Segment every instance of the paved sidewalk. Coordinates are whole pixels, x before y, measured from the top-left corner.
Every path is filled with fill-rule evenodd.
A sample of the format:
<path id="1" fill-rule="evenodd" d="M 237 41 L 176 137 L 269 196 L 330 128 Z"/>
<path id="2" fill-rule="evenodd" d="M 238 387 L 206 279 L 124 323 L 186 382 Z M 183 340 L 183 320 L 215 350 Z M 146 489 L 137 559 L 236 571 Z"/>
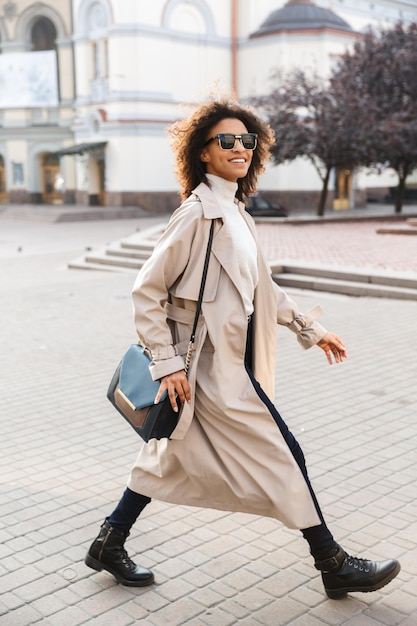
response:
<path id="1" fill-rule="evenodd" d="M 130 297 L 134 275 L 68 270 L 65 265 L 85 249 L 130 234 L 144 222 L 136 220 L 65 224 L 0 224 L 0 306 L 2 325 L 0 376 L 0 626 L 132 626 L 235 626 L 388 626 L 417 624 L 417 369 L 415 356 L 417 303 L 290 291 L 304 310 L 319 302 L 325 310 L 322 323 L 342 335 L 350 351 L 345 364 L 329 367 L 320 350 L 301 351 L 292 333 L 278 328 L 276 404 L 304 449 L 313 484 L 333 534 L 349 552 L 374 558 L 400 558 L 403 571 L 388 587 L 371 594 L 351 594 L 345 601 L 328 601 L 303 539 L 297 531 L 290 531 L 274 520 L 153 502 L 141 516 L 128 541 L 129 553 L 155 572 L 156 585 L 142 589 L 121 587 L 105 572 L 95 573 L 83 564 L 84 555 L 99 526 L 121 494 L 140 441 L 105 399 L 107 386 L 120 355 L 134 337 Z M 347 226 L 342 233 L 347 240 L 351 232 Z"/>

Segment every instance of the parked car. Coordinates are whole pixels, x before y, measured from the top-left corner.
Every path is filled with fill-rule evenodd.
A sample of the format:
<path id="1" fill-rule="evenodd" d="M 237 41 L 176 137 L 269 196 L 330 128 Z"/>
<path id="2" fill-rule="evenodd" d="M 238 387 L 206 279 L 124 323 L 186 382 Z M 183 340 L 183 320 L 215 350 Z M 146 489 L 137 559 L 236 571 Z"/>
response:
<path id="1" fill-rule="evenodd" d="M 259 216 L 264 216 L 287 217 L 287 213 L 285 209 L 281 206 L 275 205 L 270 202 L 260 194 L 256 194 L 245 199 L 246 208 L 247 212 L 254 217 Z"/>

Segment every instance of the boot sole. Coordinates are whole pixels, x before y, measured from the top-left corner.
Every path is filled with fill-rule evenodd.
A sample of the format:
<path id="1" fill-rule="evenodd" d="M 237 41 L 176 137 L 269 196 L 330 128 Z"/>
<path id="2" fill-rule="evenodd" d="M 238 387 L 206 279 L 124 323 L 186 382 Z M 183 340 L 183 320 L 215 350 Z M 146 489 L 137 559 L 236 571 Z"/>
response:
<path id="1" fill-rule="evenodd" d="M 113 575 L 117 582 L 125 586 L 140 587 L 151 585 L 154 581 L 154 577 L 152 573 L 150 577 L 142 580 L 133 580 L 135 581 L 124 579 L 122 576 L 105 564 L 95 559 L 88 554 L 87 555 L 84 561 L 87 566 L 99 572 L 103 570 L 103 569 Z"/>
<path id="2" fill-rule="evenodd" d="M 370 592 L 378 590 L 382 588 L 392 581 L 398 574 L 400 572 L 401 568 L 400 564 L 398 563 L 394 570 L 384 579 L 377 584 L 370 587 L 357 587 L 353 588 L 349 587 L 334 590 L 325 588 L 325 592 L 330 599 L 340 599 L 344 597 L 349 593 L 360 592 Z"/>

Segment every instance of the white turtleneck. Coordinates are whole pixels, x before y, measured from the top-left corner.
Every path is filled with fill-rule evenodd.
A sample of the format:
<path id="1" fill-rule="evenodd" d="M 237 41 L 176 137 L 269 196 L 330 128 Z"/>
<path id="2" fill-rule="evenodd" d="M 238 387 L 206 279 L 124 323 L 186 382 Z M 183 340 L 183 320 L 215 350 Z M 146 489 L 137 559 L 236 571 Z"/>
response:
<path id="1" fill-rule="evenodd" d="M 211 174 L 207 174 L 211 189 L 225 216 L 225 222 L 231 234 L 242 280 L 243 296 L 247 316 L 253 313 L 253 308 L 254 291 L 258 282 L 257 249 L 255 241 L 244 218 L 241 214 L 235 200 L 235 196 L 237 188 L 237 183 L 226 180 L 218 176 Z"/>

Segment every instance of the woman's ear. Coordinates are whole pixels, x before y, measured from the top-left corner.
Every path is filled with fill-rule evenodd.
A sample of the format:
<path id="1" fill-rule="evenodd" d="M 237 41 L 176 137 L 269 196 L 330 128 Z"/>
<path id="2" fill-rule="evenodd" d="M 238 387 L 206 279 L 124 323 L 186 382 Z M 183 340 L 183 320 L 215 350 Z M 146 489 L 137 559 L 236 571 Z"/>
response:
<path id="1" fill-rule="evenodd" d="M 203 162 L 207 162 L 208 160 L 208 155 L 206 151 L 207 150 L 202 150 L 201 154 L 200 155 L 200 160 Z"/>

